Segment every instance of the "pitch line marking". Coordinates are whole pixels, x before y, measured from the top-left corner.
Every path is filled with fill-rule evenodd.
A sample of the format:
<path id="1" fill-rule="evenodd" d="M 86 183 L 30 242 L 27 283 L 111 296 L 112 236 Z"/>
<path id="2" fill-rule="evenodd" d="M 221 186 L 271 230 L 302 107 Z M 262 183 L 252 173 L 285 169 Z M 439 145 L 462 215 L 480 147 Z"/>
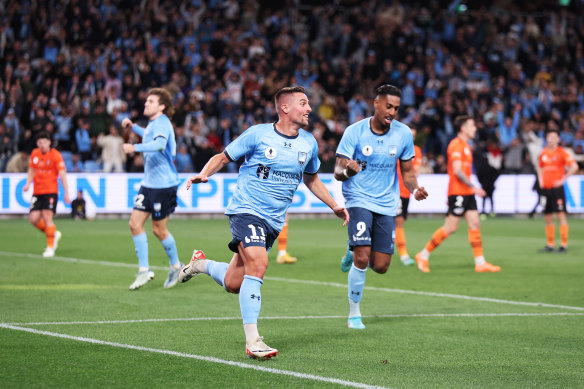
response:
<path id="1" fill-rule="evenodd" d="M 365 286 L 365 290 L 395 293 L 440 297 L 477 301 L 524 306 L 564 309 L 584 311 L 584 307 L 570 306 L 552 304 L 537 302 L 525 302 L 509 300 L 453 294 L 397 289 L 373 287 L 371 286 Z M 0 255 L 9 256 L 17 256 L 29 258 L 87 264 L 120 267 L 136 268 L 136 265 L 124 263 L 62 257 L 44 258 L 40 255 L 35 254 L 0 251 Z M 263 277 L 267 280 L 323 286 L 329 286 L 342 288 L 346 289 L 347 285 L 339 283 L 318 281 L 291 279 L 276 277 Z M 151 269 L 158 270 L 169 270 L 169 267 L 150 266 Z"/>
<path id="2" fill-rule="evenodd" d="M 58 333 L 4 324 L 0 324 L 1 328 L 9 329 L 19 331 L 71 340 L 88 343 L 133 350 L 168 355 L 177 357 L 194 359 L 202 361 L 215 363 L 269 373 L 335 384 L 357 388 L 372 389 L 378 389 L 383 387 L 316 375 L 266 367 L 248 364 L 211 357 L 185 353 L 178 352 L 170 350 L 158 349 L 133 345 L 114 342 L 109 342 L 91 338 L 81 337 Z"/>
<path id="3" fill-rule="evenodd" d="M 187 321 L 218 321 L 241 320 L 241 317 L 204 317 L 182 318 L 161 318 L 122 320 L 79 321 L 61 322 L 39 322 L 17 323 L 0 323 L 1 324 L 19 326 L 52 325 L 78 325 L 121 324 L 160 322 Z M 363 315 L 364 318 L 433 318 L 440 317 L 444 318 L 455 317 L 538 317 L 565 316 L 584 316 L 584 313 L 566 312 L 542 313 L 459 313 L 445 314 L 441 313 L 431 314 L 399 314 L 377 315 Z M 274 316 L 264 317 L 260 316 L 260 320 L 306 320 L 329 319 L 346 319 L 346 315 L 326 315 L 318 316 L 310 315 L 308 316 Z"/>

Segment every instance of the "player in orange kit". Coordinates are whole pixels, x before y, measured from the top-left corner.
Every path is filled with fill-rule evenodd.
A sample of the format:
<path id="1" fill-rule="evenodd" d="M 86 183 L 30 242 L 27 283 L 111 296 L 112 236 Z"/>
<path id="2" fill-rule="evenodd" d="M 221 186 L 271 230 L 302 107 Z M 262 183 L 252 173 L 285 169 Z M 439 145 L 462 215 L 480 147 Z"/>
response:
<path id="1" fill-rule="evenodd" d="M 32 224 L 46 235 L 47 247 L 43 253 L 43 257 L 53 257 L 62 233 L 57 231 L 53 220 L 53 216 L 56 211 L 58 196 L 58 179 L 60 176 L 63 187 L 65 203 L 70 204 L 65 166 L 62 156 L 57 150 L 51 148 L 51 140 L 47 132 L 41 132 L 37 137 L 37 148 L 32 151 L 30 158 L 27 181 L 23 189 L 25 192 L 29 190 L 31 183 L 34 183 L 33 188 L 33 195 L 31 200 L 29 220 Z"/>
<path id="2" fill-rule="evenodd" d="M 546 228 L 547 244 L 540 252 L 555 252 L 555 228 L 553 214 L 557 215 L 560 227 L 560 246 L 557 252 L 562 253 L 567 252 L 568 234 L 568 226 L 566 214 L 564 184 L 569 176 L 577 172 L 578 168 L 577 164 L 570 154 L 559 145 L 560 139 L 557 130 L 548 130 L 546 137 L 547 145 L 540 154 L 537 172 L 539 184 L 541 189 L 541 195 L 540 199 L 543 210 Z"/>
<path id="3" fill-rule="evenodd" d="M 497 272 L 501 270 L 500 266 L 495 266 L 487 262 L 484 257 L 480 229 L 480 223 L 475 194 L 484 197 L 486 192 L 481 188 L 473 185 L 470 179 L 472 171 L 472 151 L 467 142 L 474 138 L 477 129 L 473 117 L 464 115 L 454 118 L 454 128 L 458 135 L 450 142 L 447 152 L 449 182 L 448 191 L 448 212 L 443 226 L 436 230 L 424 249 L 414 257 L 419 270 L 426 273 L 430 272 L 429 265 L 429 255 L 445 239 L 457 230 L 460 220 L 464 215 L 468 228 L 468 237 L 475 259 L 475 272 Z"/>
<path id="4" fill-rule="evenodd" d="M 398 205 L 398 209 L 396 219 L 395 238 L 395 242 L 399 252 L 401 261 L 404 266 L 414 265 L 415 261 L 411 259 L 407 251 L 405 232 L 403 226 L 408 214 L 408 209 L 410 197 L 410 192 L 405 185 L 402 178 L 399 159 L 398 161 L 397 168 L 399 181 L 400 193 L 400 202 Z M 422 164 L 422 152 L 420 147 L 414 144 L 414 151 L 415 155 L 412 161 L 412 166 L 415 176 L 418 177 L 421 164 Z M 410 127 L 414 140 L 416 135 L 416 128 Z"/>

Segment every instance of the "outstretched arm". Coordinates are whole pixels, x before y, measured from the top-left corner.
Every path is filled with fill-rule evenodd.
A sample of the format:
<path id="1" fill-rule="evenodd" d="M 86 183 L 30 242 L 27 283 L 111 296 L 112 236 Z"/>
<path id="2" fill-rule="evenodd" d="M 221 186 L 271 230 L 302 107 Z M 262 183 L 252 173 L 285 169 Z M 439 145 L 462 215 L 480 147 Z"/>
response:
<path id="1" fill-rule="evenodd" d="M 303 174 L 303 180 L 308 189 L 318 198 L 322 201 L 328 206 L 332 209 L 336 216 L 344 220 L 343 226 L 346 226 L 349 220 L 349 215 L 347 211 L 344 207 L 339 206 L 332 197 L 325 186 L 320 179 L 317 174 Z"/>
<path id="2" fill-rule="evenodd" d="M 209 177 L 221 170 L 224 166 L 230 162 L 229 158 L 222 152 L 212 157 L 203 168 L 200 173 L 193 176 L 187 180 L 186 187 L 188 191 L 192 184 L 204 183 L 209 181 Z"/>

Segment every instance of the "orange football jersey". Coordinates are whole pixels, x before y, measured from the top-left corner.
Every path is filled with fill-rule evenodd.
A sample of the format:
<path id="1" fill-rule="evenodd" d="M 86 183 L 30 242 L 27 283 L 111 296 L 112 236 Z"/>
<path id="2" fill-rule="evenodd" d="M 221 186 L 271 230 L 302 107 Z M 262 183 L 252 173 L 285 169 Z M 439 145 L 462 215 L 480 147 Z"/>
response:
<path id="1" fill-rule="evenodd" d="M 547 147 L 543 149 L 539 157 L 539 166 L 542 172 L 542 187 L 545 189 L 553 188 L 554 182 L 561 180 L 565 172 L 566 168 L 573 164 L 575 161 L 569 153 L 560 146 L 558 146 L 553 152 Z"/>
<path id="2" fill-rule="evenodd" d="M 462 165 L 461 169 L 465 176 L 470 180 L 472 172 L 472 164 L 473 162 L 472 151 L 469 145 L 459 137 L 455 137 L 450 143 L 447 150 L 447 172 L 449 176 L 448 196 L 457 195 L 470 195 L 474 194 L 473 189 L 461 181 L 453 172 L 453 161 L 461 161 Z"/>
<path id="3" fill-rule="evenodd" d="M 42 153 L 38 147 L 32 151 L 30 158 L 29 167 L 35 169 L 33 181 L 34 184 L 33 195 L 50 194 L 54 194 L 58 193 L 58 178 L 59 170 L 65 170 L 65 165 L 61 155 L 56 149 L 50 149 L 50 151 L 45 154 Z"/>
<path id="4" fill-rule="evenodd" d="M 400 165 L 400 161 L 398 159 L 397 168 L 400 191 L 400 197 L 405 198 L 409 198 L 411 194 L 405 185 L 402 177 Z M 414 150 L 415 154 L 412 160 L 412 165 L 414 169 L 420 167 L 422 164 L 422 152 L 420 147 L 414 144 Z"/>

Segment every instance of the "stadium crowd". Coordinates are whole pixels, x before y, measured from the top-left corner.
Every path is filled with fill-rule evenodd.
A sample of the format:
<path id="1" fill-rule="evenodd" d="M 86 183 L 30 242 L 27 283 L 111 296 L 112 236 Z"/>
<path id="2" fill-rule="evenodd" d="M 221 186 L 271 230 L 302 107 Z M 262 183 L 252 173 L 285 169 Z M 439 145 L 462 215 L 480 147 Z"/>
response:
<path id="1" fill-rule="evenodd" d="M 323 172 L 333 172 L 336 147 L 347 125 L 371 114 L 374 87 L 386 82 L 402 89 L 400 121 L 418 129 L 415 141 L 424 151 L 422 173 L 446 173 L 446 147 L 454 135 L 452 120 L 458 114 L 468 114 L 477 119 L 476 152 L 490 173 L 534 173 L 534 165 L 544 144 L 545 129 L 559 128 L 562 145 L 578 156 L 581 170 L 584 156 L 584 10 L 582 4 L 537 8 L 538 1 L 486 5 L 435 0 L 428 2 L 382 1 L 340 1 L 325 6 L 289 0 L 285 5 L 256 0 L 162 0 L 24 1 L 8 0 L 0 3 L 0 172 L 26 171 L 28 155 L 35 146 L 35 133 L 50 131 L 54 146 L 62 152 L 68 171 L 143 171 L 143 160 L 140 154 L 124 156 L 122 142 L 137 143 L 140 139 L 119 125 L 125 117 L 145 125 L 142 110 L 148 88 L 162 86 L 172 92 L 176 112 L 173 119 L 177 143 L 177 167 L 180 172 L 199 171 L 207 160 L 253 124 L 276 120 L 272 95 L 284 85 L 302 85 L 309 91 L 313 111 L 309 129 L 318 141 Z"/>

